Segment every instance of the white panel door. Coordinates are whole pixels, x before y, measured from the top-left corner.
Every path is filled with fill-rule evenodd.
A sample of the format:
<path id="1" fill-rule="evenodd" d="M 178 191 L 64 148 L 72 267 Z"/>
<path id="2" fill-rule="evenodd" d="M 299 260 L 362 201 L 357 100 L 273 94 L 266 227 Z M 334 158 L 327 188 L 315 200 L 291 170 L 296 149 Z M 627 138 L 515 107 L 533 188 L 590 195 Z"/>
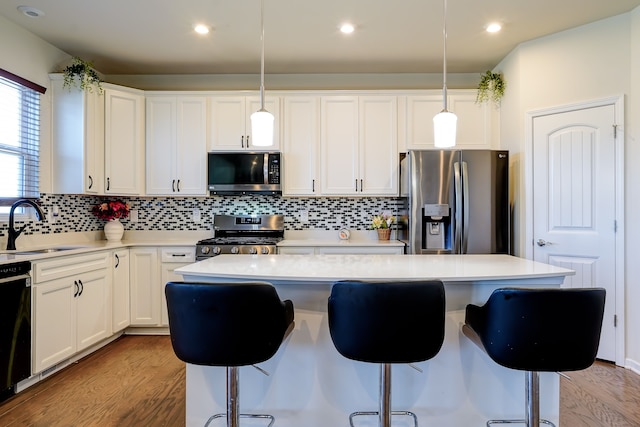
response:
<path id="1" fill-rule="evenodd" d="M 180 97 L 177 103 L 177 123 L 176 158 L 176 195 L 206 195 L 207 154 L 206 141 L 206 97 Z"/>
<path id="2" fill-rule="evenodd" d="M 146 194 L 172 194 L 172 181 L 175 177 L 176 139 L 176 97 L 149 97 L 146 101 Z"/>
<path id="3" fill-rule="evenodd" d="M 112 331 L 111 322 L 111 303 L 110 280 L 110 270 L 104 269 L 89 272 L 73 278 L 68 278 L 69 281 L 77 281 L 79 285 L 80 290 L 76 298 L 77 316 L 77 346 L 76 351 L 80 351 L 110 336 Z"/>
<path id="4" fill-rule="evenodd" d="M 565 279 L 564 287 L 603 287 L 607 292 L 605 314 L 598 358 L 615 361 L 616 338 L 615 327 L 616 275 L 615 262 L 616 237 L 615 230 L 615 140 L 614 135 L 615 111 L 613 105 L 599 107 L 535 117 L 533 123 L 533 205 L 534 260 L 576 270 L 576 275 Z"/>
<path id="5" fill-rule="evenodd" d="M 331 96 L 321 98 L 321 186 L 323 195 L 355 195 L 360 194 L 361 186 L 358 173 L 359 144 L 358 129 L 358 98 L 347 96 Z"/>
<path id="6" fill-rule="evenodd" d="M 284 187 L 284 195 L 317 195 L 320 190 L 317 170 L 319 150 L 319 96 L 290 96 L 284 98 L 283 137 L 284 159 L 283 165 Z"/>

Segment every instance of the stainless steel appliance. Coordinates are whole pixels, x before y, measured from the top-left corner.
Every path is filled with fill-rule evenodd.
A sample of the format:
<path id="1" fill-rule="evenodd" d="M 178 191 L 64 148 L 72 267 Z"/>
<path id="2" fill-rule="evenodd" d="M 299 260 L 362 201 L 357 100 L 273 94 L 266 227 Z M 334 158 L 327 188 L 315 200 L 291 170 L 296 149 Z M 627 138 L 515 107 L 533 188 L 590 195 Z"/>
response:
<path id="1" fill-rule="evenodd" d="M 281 164 L 281 153 L 277 152 L 208 152 L 208 188 L 211 194 L 281 194 L 282 169 Z"/>
<path id="2" fill-rule="evenodd" d="M 7 264 L 0 266 L 0 402 L 15 394 L 15 385 L 20 381 L 27 378 L 31 375 L 31 296 L 30 261 Z"/>
<path id="3" fill-rule="evenodd" d="M 200 261 L 221 254 L 276 254 L 276 244 L 284 238 L 284 215 L 247 215 L 243 216 L 227 215 L 214 215 L 213 223 L 214 227 L 214 237 L 199 241 L 196 247 L 196 260 Z"/>
<path id="4" fill-rule="evenodd" d="M 510 232 L 509 209 L 509 151 L 493 150 L 415 150 L 410 152 L 401 162 L 401 173 L 405 178 L 402 182 L 409 187 L 403 190 L 408 195 L 404 221 L 399 224 L 399 237 L 407 243 L 408 253 L 417 254 L 509 254 Z"/>

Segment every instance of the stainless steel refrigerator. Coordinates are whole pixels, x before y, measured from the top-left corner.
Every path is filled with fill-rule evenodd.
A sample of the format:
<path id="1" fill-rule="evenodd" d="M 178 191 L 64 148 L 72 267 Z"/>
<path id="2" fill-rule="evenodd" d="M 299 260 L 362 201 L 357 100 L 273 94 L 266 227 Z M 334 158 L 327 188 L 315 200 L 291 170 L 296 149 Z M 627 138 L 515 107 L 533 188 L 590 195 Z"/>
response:
<path id="1" fill-rule="evenodd" d="M 399 222 L 399 237 L 407 243 L 407 253 L 414 254 L 508 254 L 510 245 L 509 166 L 509 151 L 489 150 L 411 150 L 401 162 L 402 191 L 406 197 L 406 205 Z"/>

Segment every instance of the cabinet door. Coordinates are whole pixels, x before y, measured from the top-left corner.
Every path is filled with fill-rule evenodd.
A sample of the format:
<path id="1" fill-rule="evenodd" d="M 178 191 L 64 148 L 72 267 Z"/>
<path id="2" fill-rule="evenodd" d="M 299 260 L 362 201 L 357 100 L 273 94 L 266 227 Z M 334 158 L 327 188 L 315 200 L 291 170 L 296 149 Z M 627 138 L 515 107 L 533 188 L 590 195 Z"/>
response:
<path id="1" fill-rule="evenodd" d="M 111 334 L 111 312 L 110 269 L 101 269 L 82 274 L 77 277 L 68 278 L 67 280 L 78 283 L 80 290 L 75 299 L 77 314 L 76 320 L 77 324 L 77 346 L 76 351 L 80 351 L 110 336 Z"/>
<path id="2" fill-rule="evenodd" d="M 206 97 L 179 97 L 177 103 L 177 127 L 176 170 L 175 174 L 176 182 L 174 195 L 207 195 L 206 183 L 207 175 L 206 120 Z"/>
<path id="3" fill-rule="evenodd" d="M 360 192 L 369 195 L 398 195 L 398 171 L 399 161 L 397 137 L 398 133 L 397 124 L 397 98 L 393 96 L 361 96 L 359 100 L 359 176 L 361 180 Z"/>
<path id="4" fill-rule="evenodd" d="M 160 322 L 160 288 L 157 284 L 159 283 L 158 261 L 157 248 L 136 248 L 130 250 L 130 290 L 131 326 L 157 326 Z"/>
<path id="5" fill-rule="evenodd" d="M 176 149 L 176 142 L 177 134 L 176 101 L 175 97 L 151 97 L 146 100 L 146 194 L 162 195 L 171 194 L 175 189 L 175 180 L 176 175 L 175 166 L 177 154 Z"/>
<path id="6" fill-rule="evenodd" d="M 357 172 L 358 162 L 358 97 L 342 96 L 321 97 L 321 186 L 323 195 L 355 195 L 360 193 L 361 185 Z"/>
<path id="7" fill-rule="evenodd" d="M 111 89 L 105 89 L 105 193 L 112 194 L 135 195 L 144 194 L 144 97 L 137 93 L 132 93 Z"/>
<path id="8" fill-rule="evenodd" d="M 492 148 L 493 135 L 492 132 L 492 111 L 494 107 L 491 103 L 476 103 L 476 91 L 457 91 L 450 94 L 450 105 L 449 109 L 458 116 L 456 138 L 456 148 L 484 149 L 488 149 Z"/>
<path id="9" fill-rule="evenodd" d="M 192 263 L 189 262 L 185 263 L 161 263 L 161 279 L 160 283 L 161 301 L 161 307 L 160 326 L 168 326 L 169 323 L 168 318 L 168 313 L 166 300 L 165 293 L 165 289 L 166 283 L 172 281 L 176 281 L 180 282 L 183 281 L 183 276 L 175 273 L 174 270 L 181 267 Z"/>
<path id="10" fill-rule="evenodd" d="M 114 251 L 113 258 L 112 293 L 112 329 L 113 333 L 119 332 L 129 326 L 130 322 L 130 302 L 129 253 L 128 249 Z"/>
<path id="11" fill-rule="evenodd" d="M 220 151 L 245 149 L 247 133 L 245 131 L 245 116 L 246 112 L 245 97 L 241 96 L 215 96 L 210 98 L 210 141 L 209 150 L 216 150 Z"/>
<path id="12" fill-rule="evenodd" d="M 246 134 L 249 136 L 247 148 L 253 151 L 276 151 L 280 149 L 281 134 L 280 129 L 281 128 L 280 121 L 281 117 L 280 112 L 280 101 L 279 97 L 274 97 L 266 95 L 265 98 L 264 108 L 269 112 L 274 115 L 274 126 L 273 145 L 266 147 L 257 147 L 252 144 L 253 139 L 251 135 L 251 123 L 250 116 L 261 108 L 260 97 L 249 97 L 246 101 L 245 124 Z"/>
<path id="13" fill-rule="evenodd" d="M 74 295 L 78 292 L 72 281 L 67 278 L 61 278 L 32 287 L 35 326 L 34 327 L 33 371 L 37 373 L 75 354 L 76 350 L 76 319 L 75 300 Z"/>
<path id="14" fill-rule="evenodd" d="M 288 196 L 297 195 L 314 195 L 320 192 L 320 183 L 317 175 L 319 148 L 319 97 L 312 96 L 306 97 L 284 97 L 283 140 L 284 160 L 283 164 L 284 170 L 284 195 Z"/>
<path id="15" fill-rule="evenodd" d="M 443 109 L 443 99 L 442 94 L 435 95 L 406 96 L 406 127 L 405 131 L 407 140 L 406 145 L 407 149 L 434 149 L 434 136 L 433 117 Z"/>

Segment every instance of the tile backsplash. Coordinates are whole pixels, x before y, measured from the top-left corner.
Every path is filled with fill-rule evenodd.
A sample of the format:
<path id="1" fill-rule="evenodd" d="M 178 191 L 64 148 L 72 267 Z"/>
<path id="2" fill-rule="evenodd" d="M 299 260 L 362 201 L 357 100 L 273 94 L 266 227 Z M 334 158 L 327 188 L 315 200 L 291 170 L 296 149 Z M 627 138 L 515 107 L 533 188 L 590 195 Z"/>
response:
<path id="1" fill-rule="evenodd" d="M 29 221 L 29 226 L 25 229 L 24 234 L 41 234 L 96 231 L 103 229 L 104 222 L 91 214 L 91 207 L 105 200 L 122 200 L 138 211 L 138 221 L 134 223 L 129 218 L 122 220 L 126 230 L 149 231 L 205 231 L 211 229 L 212 218 L 214 214 L 285 214 L 285 230 L 337 230 L 344 227 L 357 230 L 365 230 L 369 228 L 372 215 L 384 212 L 392 212 L 395 216 L 402 205 L 402 198 L 373 197 L 367 198 L 297 198 L 274 196 L 225 196 L 203 197 L 101 197 L 97 196 L 42 194 L 40 202 L 47 217 L 45 221 Z M 0 225 L 0 235 L 6 235 L 8 227 L 6 222 Z M 302 214 L 305 210 L 309 218 L 304 222 Z M 53 208 L 57 207 L 57 216 L 52 216 Z M 22 222 L 16 221 L 16 227 L 22 226 Z"/>

